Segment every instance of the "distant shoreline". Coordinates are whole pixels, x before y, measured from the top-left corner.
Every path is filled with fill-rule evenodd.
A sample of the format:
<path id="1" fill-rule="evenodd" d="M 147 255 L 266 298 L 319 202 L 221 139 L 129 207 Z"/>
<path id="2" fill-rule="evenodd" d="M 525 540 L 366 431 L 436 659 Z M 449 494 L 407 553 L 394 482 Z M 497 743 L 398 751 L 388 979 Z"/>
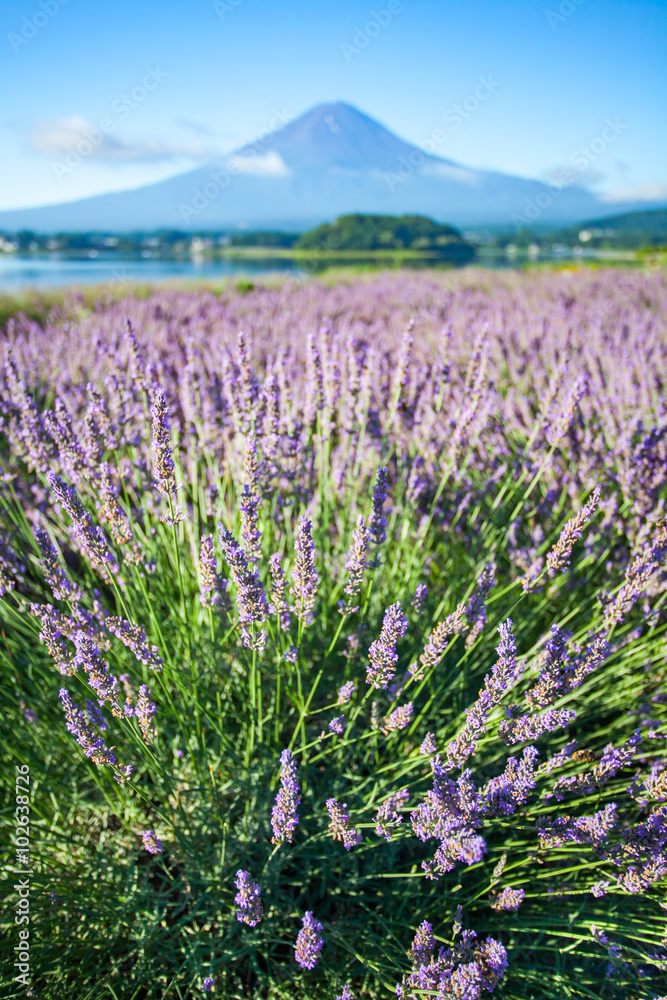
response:
<path id="1" fill-rule="evenodd" d="M 42 325 L 55 305 L 73 308 L 76 314 L 93 310 L 101 303 L 107 305 L 125 298 L 145 298 L 158 290 L 208 291 L 217 296 L 231 290 L 244 294 L 260 287 L 276 287 L 290 281 L 317 280 L 327 285 L 348 281 L 352 278 L 363 279 L 379 272 L 383 268 L 373 268 L 372 261 L 364 265 L 324 266 L 320 271 L 306 274 L 285 270 L 228 273 L 215 276 L 175 276 L 160 278 L 148 275 L 121 281 L 73 281 L 64 284 L 42 285 L 26 283 L 15 287 L 2 287 L 2 276 L 0 271 L 0 331 L 10 318 L 20 313 Z M 658 258 L 632 261 L 608 258 L 600 260 L 564 258 L 557 260 L 520 259 L 521 266 L 490 268 L 480 261 L 467 267 L 428 268 L 436 280 L 438 275 L 476 272 L 480 275 L 516 272 L 574 272 L 594 269 L 605 270 L 609 268 L 635 269 L 627 265 L 645 263 L 647 271 L 667 267 L 667 254 Z M 392 272 L 400 275 L 400 269 Z"/>
<path id="2" fill-rule="evenodd" d="M 370 260 L 393 261 L 405 259 L 415 261 L 421 260 L 450 262 L 455 258 L 445 250 L 380 249 L 368 250 L 320 250 L 316 251 L 285 247 L 210 247 L 195 251 L 166 253 L 162 251 L 131 251 L 71 249 L 27 249 L 4 251 L 0 257 L 25 259 L 114 260 L 175 260 L 182 261 L 201 258 L 262 260 L 273 259 L 303 261 Z M 640 260 L 652 251 L 623 249 L 593 249 L 577 247 L 567 247 L 562 250 L 542 250 L 531 252 L 525 247 L 512 248 L 477 246 L 475 259 L 524 259 L 540 261 L 560 260 L 573 257 L 577 259 L 594 261 L 605 260 L 620 260 L 633 261 Z"/>

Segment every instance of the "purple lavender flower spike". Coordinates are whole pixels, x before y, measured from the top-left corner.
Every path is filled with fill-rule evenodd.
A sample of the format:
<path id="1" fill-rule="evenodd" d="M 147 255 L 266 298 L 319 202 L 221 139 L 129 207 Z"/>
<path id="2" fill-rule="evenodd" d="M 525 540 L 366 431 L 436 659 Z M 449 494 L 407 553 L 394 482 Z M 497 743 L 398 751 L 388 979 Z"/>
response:
<path id="1" fill-rule="evenodd" d="M 328 724 L 329 731 L 338 735 L 343 735 L 346 729 L 347 723 L 344 715 L 333 718 Z"/>
<path id="2" fill-rule="evenodd" d="M 200 600 L 203 607 L 213 607 L 220 599 L 215 551 L 215 543 L 213 534 L 207 534 L 201 538 L 199 563 L 200 587 Z"/>
<path id="3" fill-rule="evenodd" d="M 83 667 L 88 675 L 88 682 L 97 694 L 100 705 L 108 703 L 113 715 L 117 717 L 122 717 L 122 709 L 120 703 L 119 683 L 116 677 L 109 673 L 108 666 L 103 658 L 97 645 L 82 631 L 76 631 L 72 637 L 76 648 L 74 661 L 77 667 Z"/>
<path id="4" fill-rule="evenodd" d="M 507 953 L 503 945 L 494 939 L 489 937 L 480 947 L 483 972 L 481 983 L 483 988 L 489 991 L 493 991 L 495 987 L 503 977 L 508 966 Z"/>
<path id="5" fill-rule="evenodd" d="M 353 603 L 361 591 L 364 572 L 367 566 L 368 533 L 363 516 L 360 515 L 357 520 L 357 524 L 352 536 L 352 541 L 345 565 L 347 580 L 344 591 L 348 598 L 347 602 L 343 602 L 343 610 L 349 614 L 357 611 L 359 607 Z"/>
<path id="6" fill-rule="evenodd" d="M 116 433 L 117 429 L 110 415 L 108 403 L 96 389 L 92 383 L 88 383 L 86 387 L 87 402 L 85 419 L 84 446 L 86 450 L 87 464 L 92 467 L 98 462 L 104 448 L 113 449 L 117 446 Z"/>
<path id="7" fill-rule="evenodd" d="M 421 754 L 430 756 L 436 753 L 436 745 L 434 733 L 427 733 L 419 748 L 420 755 Z"/>
<path id="8" fill-rule="evenodd" d="M 151 693 L 149 689 L 146 685 L 141 685 L 139 691 L 139 695 L 136 706 L 134 710 L 134 715 L 137 719 L 142 736 L 146 743 L 152 742 L 156 736 L 156 730 L 154 718 L 157 710 L 155 703 L 151 701 Z"/>
<path id="9" fill-rule="evenodd" d="M 67 730 L 74 735 L 84 751 L 85 755 L 89 757 L 99 766 L 116 763 L 116 758 L 112 751 L 107 748 L 102 737 L 96 734 L 93 728 L 81 709 L 72 699 L 67 689 L 61 689 L 59 693 L 66 719 Z"/>
<path id="10" fill-rule="evenodd" d="M 662 880 L 667 873 L 667 805 L 662 804 L 653 808 L 644 821 L 623 830 L 621 844 L 614 845 L 609 853 L 614 864 L 621 869 L 618 878 L 618 886 L 628 893 L 645 893 L 653 884 Z M 599 814 L 589 819 L 590 826 L 586 828 L 586 834 L 595 837 L 606 824 L 610 830 L 616 823 L 614 812 L 616 805 L 607 806 L 612 818 L 607 817 L 601 818 Z M 599 850 L 600 845 L 591 840 L 595 848 Z"/>
<path id="11" fill-rule="evenodd" d="M 244 493 L 247 491 L 254 496 L 258 504 L 260 503 L 261 483 L 261 466 L 259 461 L 257 452 L 256 439 L 254 434 L 249 434 L 246 440 L 244 450 L 244 467 L 243 471 Z M 256 523 L 252 527 L 249 525 L 253 534 L 257 527 Z M 248 547 L 245 534 L 243 534 L 244 542 L 247 550 Z"/>
<path id="12" fill-rule="evenodd" d="M 245 484 L 242 492 L 239 505 L 241 514 L 241 531 L 244 549 L 249 563 L 256 563 L 261 555 L 261 531 L 259 527 L 259 518 L 258 513 L 261 502 L 260 497 Z"/>
<path id="13" fill-rule="evenodd" d="M 311 521 L 306 516 L 300 516 L 295 541 L 295 557 L 292 572 L 293 585 L 292 591 L 295 596 L 295 611 L 301 623 L 308 624 L 313 621 L 313 610 L 317 596 L 318 576 L 315 566 L 315 550 L 312 535 Z"/>
<path id="14" fill-rule="evenodd" d="M 388 483 L 387 468 L 382 466 L 378 470 L 372 497 L 372 507 L 368 522 L 368 534 L 375 545 L 379 547 L 386 539 L 386 532 L 387 520 L 384 511 L 384 506 L 388 491 Z"/>
<path id="15" fill-rule="evenodd" d="M 13 443 L 19 455 L 25 458 L 29 468 L 45 473 L 48 466 L 47 450 L 44 443 L 43 423 L 36 405 L 34 401 L 27 391 L 26 386 L 17 369 L 10 350 L 7 350 L 5 370 L 9 399 L 16 413 L 18 426 Z"/>
<path id="16" fill-rule="evenodd" d="M 108 726 L 106 720 L 99 707 L 93 700 L 86 700 L 85 704 L 88 717 L 92 725 L 103 731 L 107 730 Z"/>
<path id="17" fill-rule="evenodd" d="M 413 703 L 409 702 L 404 705 L 398 707 L 385 718 L 383 726 L 383 731 L 385 735 L 402 730 L 408 726 L 411 720 L 413 713 Z"/>
<path id="18" fill-rule="evenodd" d="M 542 668 L 537 681 L 532 688 L 527 691 L 525 697 L 530 708 L 534 710 L 538 707 L 547 707 L 562 694 L 567 690 L 567 683 L 568 669 L 566 661 L 567 653 L 567 644 L 572 635 L 556 626 L 552 626 L 550 639 L 545 643 L 545 648 L 538 661 Z"/>
<path id="19" fill-rule="evenodd" d="M 32 614 L 39 618 L 41 627 L 39 634 L 39 638 L 46 646 L 49 653 L 53 658 L 61 674 L 70 676 L 76 673 L 77 667 L 73 654 L 66 644 L 63 637 L 70 621 L 56 609 L 48 605 L 31 604 L 30 609 Z"/>
<path id="20" fill-rule="evenodd" d="M 557 401 L 547 419 L 546 437 L 550 446 L 555 447 L 567 432 L 571 424 L 577 406 L 588 387 L 586 375 L 580 375 L 573 381 L 562 402 Z"/>
<path id="21" fill-rule="evenodd" d="M 298 933 L 295 949 L 295 960 L 303 969 L 313 970 L 317 964 L 324 941 L 321 935 L 323 928 L 322 924 L 316 921 L 312 911 L 306 911 L 302 920 L 302 928 Z"/>
<path id="22" fill-rule="evenodd" d="M 605 628 L 609 629 L 623 621 L 633 606 L 645 593 L 650 580 L 667 556 L 667 522 L 661 521 L 651 538 L 645 542 L 631 561 L 625 573 L 624 583 L 613 597 L 605 601 Z"/>
<path id="23" fill-rule="evenodd" d="M 419 617 L 423 614 L 426 598 L 428 594 L 428 586 L 423 582 L 417 585 L 414 596 L 411 603 L 416 615 Z"/>
<path id="24" fill-rule="evenodd" d="M 339 689 L 337 701 L 337 705 L 341 706 L 349 703 L 356 689 L 356 685 L 352 680 L 343 684 Z"/>
<path id="25" fill-rule="evenodd" d="M 151 829 L 146 831 L 142 832 L 142 839 L 144 848 L 151 854 L 157 854 L 163 852 L 163 845 L 160 839 L 156 836 L 154 831 Z"/>
<path id="26" fill-rule="evenodd" d="M 109 525 L 113 539 L 119 545 L 129 546 L 133 539 L 133 529 L 127 516 L 118 502 L 119 488 L 113 481 L 111 466 L 106 462 L 99 462 L 99 494 L 104 504 L 99 508 L 100 518 Z M 137 546 L 130 546 L 126 551 L 125 560 L 137 562 L 141 560 L 141 553 Z"/>
<path id="27" fill-rule="evenodd" d="M 435 940 L 432 925 L 426 920 L 421 923 L 416 932 L 410 949 L 407 956 L 412 960 L 414 970 L 423 965 L 427 965 L 430 962 L 435 950 Z"/>
<path id="28" fill-rule="evenodd" d="M 249 573 L 247 560 L 243 550 L 230 531 L 221 525 L 219 529 L 220 540 L 223 552 L 232 572 L 235 581 L 238 582 L 242 580 L 245 574 Z"/>
<path id="29" fill-rule="evenodd" d="M 340 995 L 334 998 L 334 1000 L 356 1000 L 355 996 L 353 993 L 349 984 L 345 984 Z"/>
<path id="30" fill-rule="evenodd" d="M 272 812 L 271 820 L 273 832 L 272 843 L 276 844 L 291 843 L 299 821 L 298 808 L 301 800 L 300 789 L 297 777 L 297 768 L 290 750 L 286 749 L 281 754 L 280 761 L 281 765 L 280 780 L 281 787 L 277 794 Z"/>
<path id="31" fill-rule="evenodd" d="M 413 331 L 415 322 L 414 318 L 410 318 L 404 331 L 398 351 L 395 370 L 393 374 L 392 383 L 392 390 L 390 395 L 395 401 L 397 406 L 402 388 L 408 384 L 412 357 L 411 358 L 414 339 Z"/>
<path id="32" fill-rule="evenodd" d="M 270 611 L 279 619 L 281 631 L 289 631 L 291 623 L 291 617 L 289 605 L 287 598 L 287 581 L 281 563 L 281 556 L 275 552 L 270 559 L 270 571 L 272 582 L 270 596 Z"/>
<path id="33" fill-rule="evenodd" d="M 46 582 L 50 587 L 56 600 L 62 600 L 77 601 L 81 599 L 81 591 L 69 581 L 58 559 L 56 550 L 47 532 L 40 527 L 35 527 L 34 533 L 41 555 L 41 562 Z"/>
<path id="34" fill-rule="evenodd" d="M 313 334 L 309 333 L 307 338 L 308 350 L 308 367 L 309 371 L 308 386 L 308 399 L 306 413 L 306 422 L 309 426 L 315 421 L 317 412 L 324 409 L 324 391 L 322 361 Z"/>
<path id="35" fill-rule="evenodd" d="M 411 676 L 409 670 L 407 670 L 401 679 L 400 677 L 394 679 L 387 690 L 387 696 L 392 703 L 395 700 L 400 697 L 408 680 Z"/>
<path id="36" fill-rule="evenodd" d="M 208 993 L 213 992 L 215 985 L 215 978 L 209 976 L 204 978 L 202 982 L 202 991 Z"/>
<path id="37" fill-rule="evenodd" d="M 392 832 L 403 822 L 403 816 L 398 810 L 409 799 L 409 793 L 406 788 L 397 793 L 393 794 L 379 806 L 375 818 L 376 825 L 375 830 L 378 836 L 382 836 L 388 841 L 392 839 Z"/>
<path id="38" fill-rule="evenodd" d="M 447 745 L 447 758 L 450 766 L 461 766 L 476 751 L 478 737 L 486 731 L 489 715 L 501 700 L 505 692 L 516 684 L 522 674 L 522 667 L 516 664 L 516 646 L 512 631 L 513 622 L 509 619 L 498 627 L 501 639 L 497 648 L 498 660 L 491 673 L 485 677 L 485 683 L 476 702 L 467 711 L 465 724 L 454 739 Z"/>
<path id="39" fill-rule="evenodd" d="M 106 616 L 104 623 L 111 633 L 133 652 L 137 659 L 143 664 L 154 670 L 160 670 L 163 663 L 157 646 L 149 644 L 143 627 L 128 621 L 118 616 Z"/>
<path id="40" fill-rule="evenodd" d="M 275 459 L 279 447 L 281 418 L 280 405 L 280 388 L 276 376 L 270 375 L 266 382 L 264 391 L 267 404 L 263 427 L 263 453 L 268 460 Z"/>
<path id="41" fill-rule="evenodd" d="M 382 629 L 378 640 L 371 643 L 368 654 L 370 663 L 366 669 L 367 683 L 377 689 L 381 688 L 386 689 L 394 676 L 398 658 L 396 647 L 398 640 L 404 636 L 407 630 L 408 622 L 402 611 L 400 603 L 396 603 L 388 608 L 385 614 Z"/>
<path id="42" fill-rule="evenodd" d="M 507 853 L 503 853 L 499 861 L 494 868 L 492 875 L 492 884 L 495 884 L 499 880 L 502 875 L 507 863 L 508 857 Z"/>
<path id="43" fill-rule="evenodd" d="M 244 552 L 227 529 L 221 526 L 219 530 L 222 549 L 230 568 L 237 587 L 236 600 L 240 623 L 244 627 L 243 632 L 244 644 L 249 647 L 255 646 L 262 649 L 266 639 L 266 633 L 262 632 L 254 641 L 245 626 L 258 624 L 266 620 L 269 608 L 264 588 L 256 571 L 249 566 Z"/>
<path id="44" fill-rule="evenodd" d="M 537 824 L 537 832 L 542 848 L 552 848 L 561 846 L 566 843 L 587 844 L 597 849 L 601 848 L 605 843 L 610 832 L 618 823 L 617 815 L 618 809 L 616 803 L 611 803 L 591 816 L 586 816 L 575 818 L 568 816 L 561 816 L 554 819 L 550 817 L 541 817 Z"/>
<path id="45" fill-rule="evenodd" d="M 518 806 L 525 804 L 531 791 L 536 787 L 535 769 L 539 752 L 535 747 L 529 746 L 524 749 L 522 758 L 510 757 L 507 762 L 505 770 L 501 775 L 492 779 L 482 788 L 481 793 L 486 802 L 489 815 L 502 816 L 512 815 Z"/>
<path id="46" fill-rule="evenodd" d="M 403 1000 L 419 995 L 430 995 L 441 1000 L 481 1000 L 481 990 L 492 992 L 502 979 L 507 968 L 507 955 L 503 945 L 491 938 L 479 943 L 475 931 L 464 931 L 452 947 L 445 949 L 441 948 L 437 957 L 432 953 L 428 956 L 431 945 L 432 931 L 428 923 L 424 922 L 419 929 L 410 953 L 413 960 L 413 969 L 396 987 L 396 995 Z"/>
<path id="47" fill-rule="evenodd" d="M 442 840 L 439 847 L 436 851 L 433 860 L 422 862 L 422 867 L 428 879 L 437 879 L 442 875 L 454 869 L 457 862 L 470 866 L 481 861 L 487 850 L 486 842 L 481 836 L 468 829 L 462 828 Z"/>
<path id="48" fill-rule="evenodd" d="M 243 870 L 237 870 L 235 884 L 238 891 L 235 897 L 235 902 L 239 908 L 237 912 L 237 920 L 246 924 L 251 927 L 255 927 L 261 920 L 263 915 L 263 909 L 261 899 L 261 890 L 258 884 L 252 881 L 248 872 Z"/>
<path id="49" fill-rule="evenodd" d="M 132 323 L 128 318 L 126 324 L 127 327 L 125 337 L 128 350 L 128 367 L 129 373 L 137 389 L 142 391 L 148 388 L 148 383 L 146 377 L 145 363 L 140 353 Z"/>
<path id="50" fill-rule="evenodd" d="M 437 838 L 443 841 L 450 834 L 460 834 L 468 838 L 474 829 L 480 825 L 484 810 L 484 803 L 472 780 L 472 772 L 468 769 L 464 770 L 456 782 L 449 778 L 439 756 L 435 756 L 430 762 L 434 778 L 433 789 L 426 793 L 424 800 L 412 813 L 411 820 L 415 835 L 424 842 L 432 838 Z"/>
<path id="51" fill-rule="evenodd" d="M 509 719 L 500 724 L 498 731 L 499 736 L 510 746 L 520 742 L 537 740 L 543 733 L 552 732 L 565 728 L 576 718 L 576 712 L 572 710 L 559 710 L 551 708 L 541 715 L 523 715 L 515 719 Z"/>
<path id="52" fill-rule="evenodd" d="M 426 671 L 434 668 L 441 659 L 452 636 L 459 634 L 467 629 L 469 625 L 465 622 L 466 606 L 462 601 L 453 613 L 436 625 L 431 634 L 420 658 L 419 664 L 413 664 L 409 669 L 414 680 L 421 680 L 426 675 Z"/>
<path id="53" fill-rule="evenodd" d="M 168 497 L 176 492 L 177 487 L 171 441 L 171 422 L 169 414 L 169 407 L 165 393 L 159 387 L 155 392 L 151 413 L 152 417 L 152 436 L 153 462 L 156 478 L 156 486 L 163 495 Z"/>
<path id="54" fill-rule="evenodd" d="M 333 839 L 341 841 L 347 851 L 361 842 L 362 838 L 361 833 L 356 829 L 350 827 L 350 817 L 349 810 L 346 804 L 342 803 L 338 803 L 336 799 L 332 798 L 327 800 L 326 805 L 330 817 L 329 830 Z"/>
<path id="55" fill-rule="evenodd" d="M 25 582 L 24 574 L 26 567 L 18 555 L 13 549 L 8 535 L 0 530 L 0 597 L 15 590 L 17 586 Z"/>
<path id="56" fill-rule="evenodd" d="M 496 893 L 491 896 L 489 903 L 490 907 L 497 911 L 517 912 L 525 896 L 525 891 L 519 888 L 517 889 L 507 886 L 500 893 Z"/>
<path id="57" fill-rule="evenodd" d="M 640 731 L 636 730 L 634 734 L 620 747 L 616 748 L 610 743 L 605 746 L 600 760 L 593 770 L 598 785 L 616 775 L 617 771 L 631 763 L 633 756 L 643 741 L 643 737 Z"/>
<path id="58" fill-rule="evenodd" d="M 493 563 L 488 563 L 484 568 L 477 582 L 476 588 L 467 603 L 466 608 L 466 614 L 470 631 L 466 638 L 466 648 L 472 647 L 481 633 L 487 620 L 486 599 L 490 591 L 495 585 L 495 567 Z"/>
<path id="59" fill-rule="evenodd" d="M 552 549 L 547 555 L 546 560 L 549 575 L 553 577 L 568 565 L 575 542 L 581 535 L 585 526 L 592 517 L 598 506 L 600 498 L 600 489 L 598 485 L 593 491 L 589 500 L 574 518 L 568 520 L 562 530 L 558 540 Z"/>
<path id="60" fill-rule="evenodd" d="M 108 546 L 106 539 L 101 529 L 94 522 L 82 503 L 75 489 L 53 473 L 49 472 L 46 477 L 55 498 L 71 518 L 73 523 L 73 528 L 83 550 L 91 562 L 99 571 L 105 581 L 110 581 L 109 573 L 117 573 L 118 565 Z"/>
<path id="61" fill-rule="evenodd" d="M 252 369 L 247 350 L 244 331 L 239 331 L 237 335 L 237 342 L 238 348 L 240 385 L 241 389 L 243 410 L 246 417 L 250 416 L 256 404 L 260 389 L 259 384 Z"/>
<path id="62" fill-rule="evenodd" d="M 590 636 L 584 649 L 571 661 L 567 673 L 567 680 L 561 693 L 567 693 L 579 686 L 588 675 L 595 670 L 604 662 L 611 648 L 605 637 L 601 633 Z"/>
<path id="63" fill-rule="evenodd" d="M 475 961 L 466 963 L 460 965 L 452 971 L 449 986 L 451 991 L 449 995 L 457 997 L 464 997 L 468 1000 L 477 1000 L 481 994 L 481 973 L 479 965 Z"/>
<path id="64" fill-rule="evenodd" d="M 61 399 L 56 395 L 54 411 L 46 410 L 43 415 L 43 425 L 56 447 L 61 468 L 65 471 L 70 480 L 78 481 L 82 468 L 82 457 L 79 442 L 74 437 L 71 419 Z"/>

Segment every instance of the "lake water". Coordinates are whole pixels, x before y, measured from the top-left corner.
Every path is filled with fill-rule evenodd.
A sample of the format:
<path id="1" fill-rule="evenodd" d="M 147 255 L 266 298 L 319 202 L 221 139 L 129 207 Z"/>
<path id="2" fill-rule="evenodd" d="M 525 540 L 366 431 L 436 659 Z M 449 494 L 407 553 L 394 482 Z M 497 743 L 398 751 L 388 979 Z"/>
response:
<path id="1" fill-rule="evenodd" d="M 276 274 L 296 274 L 300 271 L 291 260 L 239 261 L 221 258 L 189 257 L 181 259 L 147 258 L 122 258 L 116 255 L 100 255 L 95 258 L 67 257 L 54 254 L 6 254 L 0 254 L 0 291 L 14 292 L 27 287 L 43 289 L 74 285 L 91 284 L 109 285 L 110 290 L 121 289 L 124 284 L 173 280 L 213 280 L 234 277 Z"/>
<path id="2" fill-rule="evenodd" d="M 314 272 L 292 260 L 272 258 L 237 259 L 196 256 L 180 258 L 140 257 L 122 257 L 112 253 L 99 255 L 93 258 L 60 255 L 55 253 L 0 253 L 0 292 L 12 293 L 26 287 L 41 289 L 88 284 L 107 285 L 111 291 L 122 291 L 123 285 L 138 282 L 150 283 L 173 280 L 205 280 L 212 281 L 231 278 L 290 275 L 298 276 Z M 521 266 L 529 259 L 524 255 L 478 256 L 472 266 L 496 269 Z M 581 254 L 574 258 L 568 255 L 559 254 L 552 257 L 540 256 L 539 260 L 557 259 L 562 262 L 581 259 Z M 443 266 L 431 261 L 406 261 L 403 265 L 424 267 Z M 331 262 L 338 264 L 370 264 L 369 260 Z M 378 266 L 391 267 L 393 262 L 385 260 Z"/>

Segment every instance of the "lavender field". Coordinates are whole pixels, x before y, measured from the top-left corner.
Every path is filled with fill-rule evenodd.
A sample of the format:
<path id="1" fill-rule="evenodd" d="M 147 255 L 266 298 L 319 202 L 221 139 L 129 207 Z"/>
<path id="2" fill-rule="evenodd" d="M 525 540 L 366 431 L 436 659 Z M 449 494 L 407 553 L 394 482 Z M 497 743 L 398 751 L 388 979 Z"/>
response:
<path id="1" fill-rule="evenodd" d="M 0 388 L 2 435 L 0 670 L 4 893 L 2 915 L 3 998 L 27 995 L 14 964 L 19 941 L 11 889 L 24 861 L 30 874 L 30 960 L 32 996 L 81 1000 L 154 1000 L 203 997 L 365 1000 L 374 997 L 533 1000 L 576 997 L 654 1000 L 667 994 L 667 663 L 665 640 L 667 581 L 667 280 L 659 272 L 595 271 L 492 274 L 471 270 L 454 274 L 400 273 L 220 293 L 168 290 L 86 308 L 73 294 L 41 325 L 18 314 L 7 323 Z"/>

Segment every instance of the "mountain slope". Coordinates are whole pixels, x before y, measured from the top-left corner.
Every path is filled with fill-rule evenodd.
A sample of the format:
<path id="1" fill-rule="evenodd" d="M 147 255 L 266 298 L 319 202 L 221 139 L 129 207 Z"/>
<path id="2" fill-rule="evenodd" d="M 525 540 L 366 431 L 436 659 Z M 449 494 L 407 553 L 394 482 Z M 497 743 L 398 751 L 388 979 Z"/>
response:
<path id="1" fill-rule="evenodd" d="M 575 184 L 554 193 L 539 182 L 497 172 L 476 170 L 421 151 L 350 105 L 340 102 L 318 105 L 270 135 L 214 163 L 144 187 L 41 208 L 0 212 L 0 230 L 31 229 L 38 232 L 71 231 L 123 231 L 175 228 L 197 231 L 242 227 L 302 230 L 334 217 L 355 212 L 382 214 L 424 214 L 455 225 L 494 224 L 513 225 L 513 216 L 525 214 L 527 204 L 537 205 L 537 221 L 563 224 L 600 213 L 601 205 L 591 192 Z"/>
<path id="2" fill-rule="evenodd" d="M 569 237 L 577 237 L 580 231 L 594 232 L 599 230 L 610 236 L 616 236 L 629 235 L 635 238 L 639 233 L 647 243 L 667 243 L 667 209 L 650 211 L 639 211 L 627 213 L 610 215 L 581 222 L 576 226 L 563 230 L 563 235 Z"/>

